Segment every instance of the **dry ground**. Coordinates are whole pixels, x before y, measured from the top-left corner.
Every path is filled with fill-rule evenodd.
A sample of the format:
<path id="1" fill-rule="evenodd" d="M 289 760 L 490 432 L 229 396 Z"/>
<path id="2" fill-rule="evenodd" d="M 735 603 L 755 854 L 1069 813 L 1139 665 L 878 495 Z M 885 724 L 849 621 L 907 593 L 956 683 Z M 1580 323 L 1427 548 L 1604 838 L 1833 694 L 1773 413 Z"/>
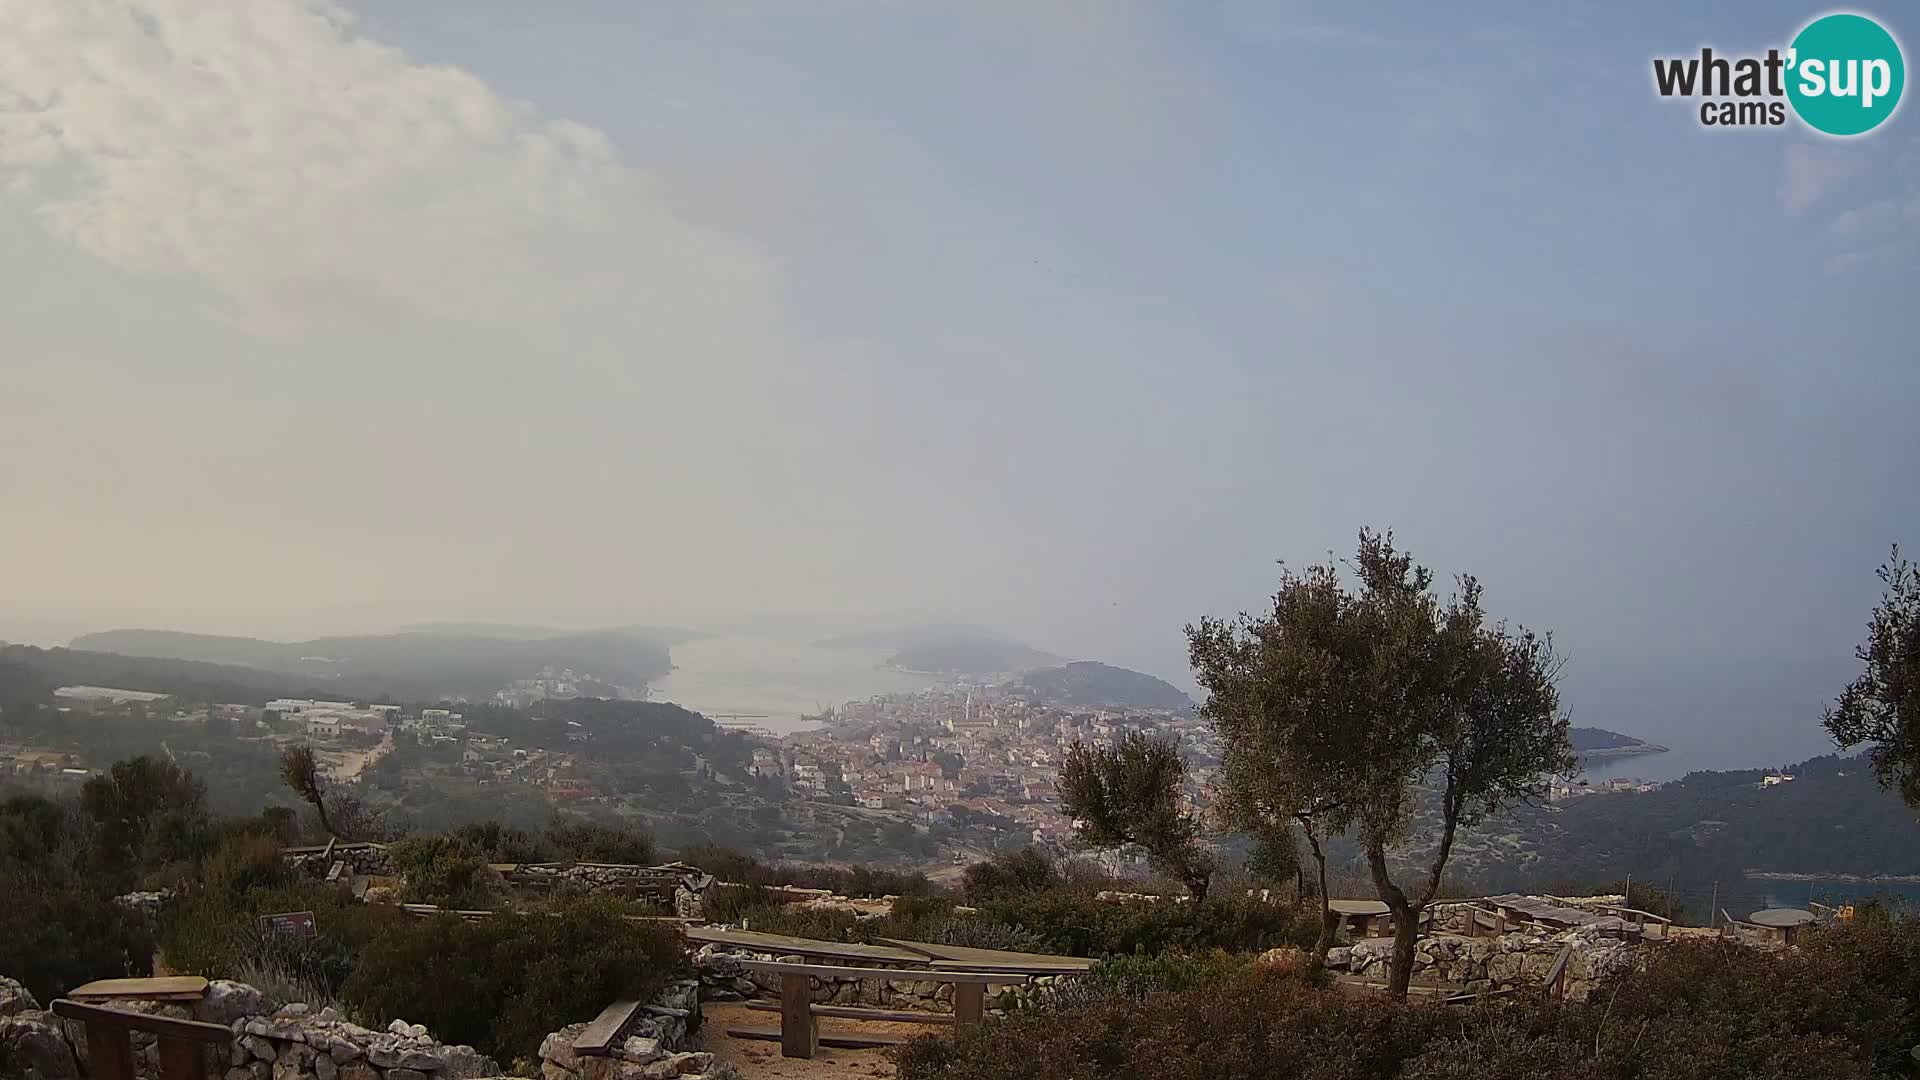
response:
<path id="1" fill-rule="evenodd" d="M 737 1003 L 714 1002 L 702 1004 L 704 1048 L 739 1069 L 748 1080 L 863 1080 L 867 1078 L 891 1078 L 897 1075 L 887 1050 L 854 1050 L 821 1048 L 815 1058 L 808 1060 L 782 1058 L 779 1043 L 732 1038 L 725 1033 L 728 1026 L 777 1027 L 779 1019 L 776 1013 L 752 1011 Z M 879 1022 L 832 1018 L 821 1018 L 821 1030 L 909 1037 L 946 1031 L 943 1026 Z"/>

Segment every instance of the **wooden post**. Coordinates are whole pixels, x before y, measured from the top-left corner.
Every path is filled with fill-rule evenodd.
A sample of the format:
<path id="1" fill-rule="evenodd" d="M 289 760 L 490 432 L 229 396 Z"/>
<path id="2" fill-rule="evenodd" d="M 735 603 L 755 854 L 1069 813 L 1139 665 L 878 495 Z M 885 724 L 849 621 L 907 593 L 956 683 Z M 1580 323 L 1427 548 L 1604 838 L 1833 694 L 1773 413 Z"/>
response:
<path id="1" fill-rule="evenodd" d="M 784 1057 L 810 1059 L 815 1056 L 818 1046 L 818 1024 L 811 1011 L 812 1001 L 811 979 L 807 974 L 790 972 L 782 974 L 781 1027 L 782 1053 Z"/>
<path id="2" fill-rule="evenodd" d="M 191 1040 L 161 1036 L 158 1042 L 162 1080 L 204 1080 L 202 1044 Z"/>
<path id="3" fill-rule="evenodd" d="M 90 1075 L 95 1080 L 134 1080 L 135 1068 L 129 1032 L 142 1031 L 158 1035 L 163 1080 L 203 1080 L 203 1044 L 226 1043 L 233 1037 L 231 1031 L 223 1026 L 84 1004 L 66 999 L 58 999 L 51 1003 L 51 1011 L 62 1018 L 84 1023 Z"/>
<path id="4" fill-rule="evenodd" d="M 128 1029 L 89 1022 L 85 1027 L 88 1050 L 89 1075 L 100 1080 L 133 1080 L 135 1074 Z"/>
<path id="5" fill-rule="evenodd" d="M 955 984 L 954 1002 L 956 1026 L 978 1025 L 984 1020 L 985 983 L 977 982 Z"/>

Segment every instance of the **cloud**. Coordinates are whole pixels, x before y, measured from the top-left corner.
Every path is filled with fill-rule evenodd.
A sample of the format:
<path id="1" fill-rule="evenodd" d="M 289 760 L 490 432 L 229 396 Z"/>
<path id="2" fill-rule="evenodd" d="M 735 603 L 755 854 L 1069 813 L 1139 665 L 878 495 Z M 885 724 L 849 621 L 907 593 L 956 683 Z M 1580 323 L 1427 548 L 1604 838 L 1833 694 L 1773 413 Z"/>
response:
<path id="1" fill-rule="evenodd" d="M 1861 151 L 1832 146 L 1803 143 L 1793 143 L 1786 147 L 1782 177 L 1777 194 L 1783 210 L 1790 215 L 1797 215 L 1821 200 L 1832 190 L 1865 171 L 1869 162 Z"/>
<path id="2" fill-rule="evenodd" d="M 209 284 L 235 319 L 265 330 L 300 332 L 348 319 L 497 331 L 624 312 L 621 322 L 714 344 L 715 306 L 756 302 L 767 286 L 768 265 L 747 246 L 678 218 L 650 177 L 620 164 L 604 134 L 503 97 L 462 69 L 414 63 L 400 51 L 356 35 L 349 14 L 328 0 L 64 0 L 56 5 L 0 5 L 0 174 L 32 199 L 49 229 L 101 260 L 134 274 L 192 276 Z"/>

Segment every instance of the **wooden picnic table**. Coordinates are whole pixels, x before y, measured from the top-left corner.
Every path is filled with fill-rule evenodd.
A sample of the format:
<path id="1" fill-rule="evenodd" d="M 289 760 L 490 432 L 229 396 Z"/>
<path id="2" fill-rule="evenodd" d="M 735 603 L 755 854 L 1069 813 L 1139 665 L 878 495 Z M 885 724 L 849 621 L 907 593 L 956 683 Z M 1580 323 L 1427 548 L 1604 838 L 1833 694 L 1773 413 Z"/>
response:
<path id="1" fill-rule="evenodd" d="M 903 939 L 875 938 L 877 943 L 921 954 L 930 967 L 945 970 L 988 970 L 1033 975 L 1063 975 L 1082 974 L 1092 969 L 1098 961 L 1086 958 L 956 946 Z"/>
<path id="2" fill-rule="evenodd" d="M 926 954 L 893 945 L 872 945 L 832 942 L 744 930 L 723 929 L 709 926 L 690 926 L 683 931 L 688 940 L 699 943 L 729 946 L 763 953 L 865 962 L 926 966 L 929 958 Z"/>
<path id="3" fill-rule="evenodd" d="M 1538 923 L 1559 929 L 1569 929 L 1577 927 L 1591 927 L 1623 933 L 1635 932 L 1634 924 L 1616 915 L 1603 915 L 1577 908 L 1555 904 L 1549 901 L 1517 894 L 1508 894 L 1487 898 L 1484 902 L 1496 908 L 1507 922 Z"/>
<path id="4" fill-rule="evenodd" d="M 985 991 L 988 984 L 1005 985 L 1025 983 L 1029 977 L 1014 973 L 881 968 L 864 968 L 765 961 L 741 961 L 747 970 L 776 974 L 781 977 L 780 1027 L 776 1029 L 741 1027 L 728 1028 L 728 1033 L 737 1037 L 781 1041 L 783 1057 L 812 1058 L 820 1045 L 863 1046 L 889 1045 L 900 1041 L 889 1037 L 856 1037 L 852 1040 L 823 1038 L 817 1022 L 821 1016 L 930 1023 L 951 1023 L 958 1027 L 981 1024 L 985 1014 Z M 933 981 L 954 985 L 952 1017 L 927 1014 L 923 1020 L 911 1013 L 816 1004 L 812 999 L 813 978 Z"/>

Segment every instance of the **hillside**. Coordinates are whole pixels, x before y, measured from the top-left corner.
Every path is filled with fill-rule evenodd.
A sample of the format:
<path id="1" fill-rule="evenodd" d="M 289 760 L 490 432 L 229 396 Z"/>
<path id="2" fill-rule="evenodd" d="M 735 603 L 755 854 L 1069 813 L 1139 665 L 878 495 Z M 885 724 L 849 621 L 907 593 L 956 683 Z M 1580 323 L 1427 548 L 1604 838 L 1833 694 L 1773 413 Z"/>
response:
<path id="1" fill-rule="evenodd" d="M 1020 681 L 1044 702 L 1079 706 L 1157 709 L 1184 709 L 1193 705 L 1188 695 L 1164 680 L 1140 672 L 1092 661 L 1075 661 L 1062 666 L 1027 672 Z"/>
<path id="2" fill-rule="evenodd" d="M 611 686 L 636 689 L 672 670 L 668 646 L 643 634 L 620 630 L 569 632 L 534 638 L 418 631 L 393 634 L 330 637 L 293 642 L 139 629 L 121 629 L 86 635 L 74 640 L 76 650 L 242 666 L 294 677 L 295 681 L 343 694 L 351 687 L 362 694 L 414 700 L 487 698 L 514 681 L 532 678 L 547 669 L 567 669 Z"/>
<path id="3" fill-rule="evenodd" d="M 951 675 L 1002 675 L 1062 664 L 1065 659 L 987 629 L 959 623 L 930 623 L 913 626 L 851 633 L 823 639 L 815 644 L 827 648 L 892 649 L 887 665 L 902 671 Z"/>
<path id="4" fill-rule="evenodd" d="M 888 659 L 889 666 L 904 671 L 938 674 L 973 675 L 981 676 L 1019 672 L 1058 663 L 1061 658 L 1018 642 L 989 638 L 976 638 L 931 642 L 901 649 Z"/>
<path id="5" fill-rule="evenodd" d="M 108 653 L 65 648 L 44 649 L 22 645 L 0 645 L 0 703 L 45 703 L 52 689 L 64 685 L 99 685 L 169 694 L 188 701 L 216 701 L 239 704 L 259 704 L 277 697 L 313 695 L 325 684 L 327 693 L 342 693 L 343 688 L 294 675 L 238 665 Z"/>
<path id="6" fill-rule="evenodd" d="M 1897 796 L 1878 787 L 1863 759 L 1825 756 L 1791 767 L 1792 782 L 1763 785 L 1767 770 L 1696 772 L 1650 791 L 1583 796 L 1560 804 L 1516 808 L 1461 835 L 1448 879 L 1461 887 L 1498 891 L 1617 881 L 1627 876 L 1671 886 L 1702 915 L 1718 881 L 1723 900 L 1748 876 L 1762 874 L 1875 877 L 1920 874 L 1920 824 Z M 1404 853 L 1415 860 L 1427 857 L 1422 844 Z M 1431 836 L 1434 830 L 1417 826 L 1417 835 Z"/>

